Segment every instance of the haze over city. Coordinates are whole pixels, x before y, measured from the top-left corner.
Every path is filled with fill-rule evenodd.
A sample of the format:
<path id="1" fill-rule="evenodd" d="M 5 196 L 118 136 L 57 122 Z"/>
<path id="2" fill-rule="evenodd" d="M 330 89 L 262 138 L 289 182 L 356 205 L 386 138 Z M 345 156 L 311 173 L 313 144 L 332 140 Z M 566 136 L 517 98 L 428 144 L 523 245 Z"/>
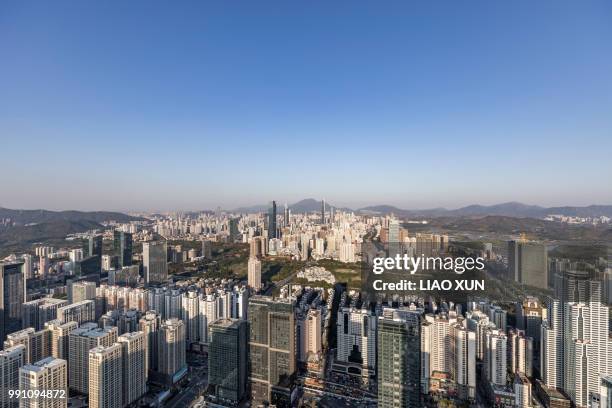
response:
<path id="1" fill-rule="evenodd" d="M 14 208 L 148 210 L 227 208 L 321 197 L 336 205 L 354 208 L 375 204 L 389 204 L 404 208 L 455 207 L 516 201 L 547 206 L 611 204 L 612 128 L 609 115 L 612 107 L 612 8 L 609 3 L 533 2 L 453 4 L 322 2 L 293 5 L 275 2 L 191 2 L 181 6 L 133 2 L 116 7 L 105 3 L 42 3 L 4 2 L 0 8 L 0 89 L 0 134 L 3 149 L 1 207 Z"/>

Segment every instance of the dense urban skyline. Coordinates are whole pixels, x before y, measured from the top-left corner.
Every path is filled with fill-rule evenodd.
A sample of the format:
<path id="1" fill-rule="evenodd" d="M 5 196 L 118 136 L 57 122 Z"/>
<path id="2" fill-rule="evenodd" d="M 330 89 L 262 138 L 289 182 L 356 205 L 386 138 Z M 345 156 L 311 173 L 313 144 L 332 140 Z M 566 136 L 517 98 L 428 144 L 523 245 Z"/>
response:
<path id="1" fill-rule="evenodd" d="M 611 149 L 612 65 L 612 7 L 606 3 L 546 2 L 453 4 L 363 3 L 194 3 L 178 6 L 143 3 L 3 3 L 0 14 L 0 50 L 6 63 L 0 64 L 0 131 L 3 154 L 0 171 L 4 176 L 0 205 L 11 208 L 107 210 L 231 208 L 266 203 L 271 197 L 290 202 L 313 196 L 347 207 L 386 203 L 405 208 L 455 207 L 515 201 L 548 206 L 612 203 L 607 177 L 612 171 L 608 153 Z M 79 194 L 61 194 L 68 185 Z"/>

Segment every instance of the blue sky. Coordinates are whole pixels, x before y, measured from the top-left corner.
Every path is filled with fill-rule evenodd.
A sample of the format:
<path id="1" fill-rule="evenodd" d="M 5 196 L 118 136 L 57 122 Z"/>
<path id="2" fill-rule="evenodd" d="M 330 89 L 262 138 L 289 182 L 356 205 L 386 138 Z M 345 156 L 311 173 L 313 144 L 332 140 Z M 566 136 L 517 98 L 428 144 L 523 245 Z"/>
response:
<path id="1" fill-rule="evenodd" d="M 88 209 L 193 209 L 237 206 L 315 197 L 342 205 L 393 204 L 404 208 L 447 207 L 515 201 L 545 205 L 612 203 L 612 3 L 606 1 L 426 2 L 323 1 L 65 2 L 4 1 L 0 5 L 0 206 L 15 208 Z"/>

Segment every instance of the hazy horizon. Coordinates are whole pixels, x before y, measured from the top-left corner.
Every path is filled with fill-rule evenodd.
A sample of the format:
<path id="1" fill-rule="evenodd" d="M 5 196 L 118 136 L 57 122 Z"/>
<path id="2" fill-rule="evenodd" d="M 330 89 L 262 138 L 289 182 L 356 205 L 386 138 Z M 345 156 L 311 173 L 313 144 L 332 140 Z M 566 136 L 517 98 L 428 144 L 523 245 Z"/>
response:
<path id="1" fill-rule="evenodd" d="M 612 3 L 549 1 L 536 2 L 410 3 L 332 2 L 190 2 L 178 4 L 141 2 L 71 2 L 33 3 L 10 1 L 0 4 L 0 139 L 1 206 L 9 208 L 148 210 L 232 208 L 316 197 L 350 208 L 381 204 L 413 209 L 440 207 L 456 208 L 472 204 L 488 205 L 511 201 L 548 206 L 611 203 L 612 141 Z"/>

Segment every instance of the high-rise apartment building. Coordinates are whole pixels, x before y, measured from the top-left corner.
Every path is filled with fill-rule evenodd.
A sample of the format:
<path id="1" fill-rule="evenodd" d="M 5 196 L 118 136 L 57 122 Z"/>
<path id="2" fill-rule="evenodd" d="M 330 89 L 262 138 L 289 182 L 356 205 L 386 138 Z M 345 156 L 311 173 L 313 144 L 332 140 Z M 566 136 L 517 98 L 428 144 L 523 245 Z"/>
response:
<path id="1" fill-rule="evenodd" d="M 147 344 L 146 349 L 145 347 L 146 355 L 145 361 L 147 376 L 149 371 L 158 371 L 159 351 L 159 333 L 161 326 L 161 318 L 160 314 L 154 311 L 149 311 L 139 320 L 139 330 L 143 332 L 145 336 Z"/>
<path id="2" fill-rule="evenodd" d="M 100 328 L 94 323 L 86 323 L 74 330 L 69 335 L 69 350 L 68 354 L 69 374 L 69 384 L 70 388 L 83 394 L 87 394 L 89 390 L 89 352 L 92 348 L 100 346 L 107 347 L 115 343 L 117 339 L 117 335 L 118 331 L 116 327 Z"/>
<path id="3" fill-rule="evenodd" d="M 248 261 L 248 285 L 256 291 L 258 291 L 262 288 L 261 277 L 261 262 L 258 258 L 254 257 L 250 257 Z"/>
<path id="4" fill-rule="evenodd" d="M 160 241 L 151 241 L 143 243 L 143 271 L 145 284 L 161 284 L 166 282 L 168 278 L 168 264 L 167 260 L 168 256 L 167 249 L 167 243 L 164 239 Z"/>
<path id="5" fill-rule="evenodd" d="M 71 321 L 76 321 L 80 325 L 87 322 L 93 322 L 96 318 L 95 300 L 84 300 L 82 301 L 71 304 L 58 308 L 57 313 L 57 319 L 64 323 Z"/>
<path id="6" fill-rule="evenodd" d="M 127 405 L 135 402 L 146 393 L 146 365 L 147 367 L 146 355 L 147 339 L 144 332 L 139 331 L 124 334 L 118 337 L 118 342 L 122 348 L 122 364 L 123 404 Z"/>
<path id="7" fill-rule="evenodd" d="M 75 321 L 71 321 L 66 323 L 62 323 L 58 320 L 53 320 L 45 323 L 45 328 L 51 332 L 51 339 L 50 352 L 53 357 L 63 359 L 67 361 L 69 360 L 69 334 L 78 327 L 78 323 Z"/>
<path id="8" fill-rule="evenodd" d="M 123 370 L 122 345 L 117 342 L 107 346 L 97 346 L 89 350 L 87 354 L 88 362 L 87 366 L 88 372 L 89 407 L 94 408 L 119 408 L 124 406 L 123 395 Z"/>
<path id="9" fill-rule="evenodd" d="M 185 324 L 179 319 L 173 318 L 165 321 L 160 328 L 159 349 L 159 372 L 165 376 L 167 382 L 174 383 L 180 379 L 186 372 L 187 368 L 186 361 Z"/>
<path id="10" fill-rule="evenodd" d="M 11 333 L 8 336 L 4 343 L 4 348 L 15 346 L 20 344 L 25 346 L 26 350 L 25 360 L 26 364 L 30 364 L 40 360 L 51 355 L 51 351 L 50 347 L 51 341 L 51 332 L 46 329 L 36 331 L 32 328 L 28 328 Z"/>
<path id="11" fill-rule="evenodd" d="M 377 319 L 373 312 L 366 307 L 361 308 L 349 307 L 343 307 L 339 309 L 337 319 L 337 353 L 336 358 L 338 362 L 349 367 L 353 367 L 352 370 L 357 370 L 361 371 L 362 378 L 366 382 L 372 377 L 376 371 L 376 365 Z"/>
<path id="12" fill-rule="evenodd" d="M 20 368 L 19 373 L 19 388 L 28 395 L 29 392 L 33 397 L 21 398 L 19 404 L 20 408 L 64 408 L 68 406 L 68 368 L 65 360 L 52 357 L 48 357 Z"/>
<path id="13" fill-rule="evenodd" d="M 22 306 L 22 314 L 23 328 L 32 327 L 36 330 L 39 330 L 43 329 L 46 322 L 57 319 L 57 309 L 68 304 L 67 300 L 51 298 L 42 298 L 23 303 Z"/>
<path id="14" fill-rule="evenodd" d="M 96 283 L 87 281 L 78 281 L 76 282 L 70 282 L 68 285 L 68 303 L 72 304 L 80 302 L 87 300 L 95 300 L 96 296 Z"/>
<path id="15" fill-rule="evenodd" d="M 0 391 L 0 407 L 7 408 L 17 408 L 19 405 L 19 400 L 16 398 L 11 398 L 7 390 L 15 390 L 19 389 L 19 368 L 26 364 L 26 356 L 27 352 L 26 347 L 22 343 L 11 347 L 5 347 L 5 349 L 0 351 Z"/>

